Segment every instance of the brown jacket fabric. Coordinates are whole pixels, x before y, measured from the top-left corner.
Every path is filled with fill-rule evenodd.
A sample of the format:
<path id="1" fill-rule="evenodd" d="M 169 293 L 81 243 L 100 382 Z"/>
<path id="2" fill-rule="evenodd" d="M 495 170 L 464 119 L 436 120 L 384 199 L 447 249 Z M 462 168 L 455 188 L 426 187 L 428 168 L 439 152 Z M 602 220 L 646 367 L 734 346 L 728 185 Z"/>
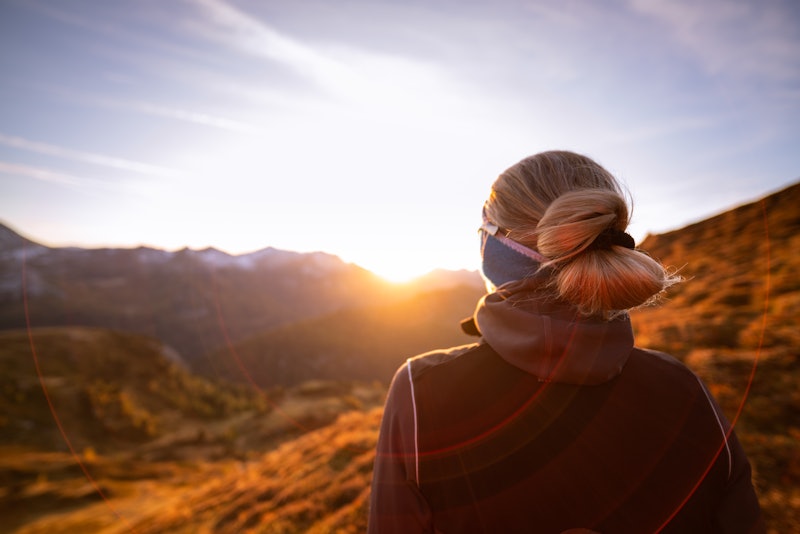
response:
<path id="1" fill-rule="evenodd" d="M 368 533 L 561 533 L 565 532 L 636 533 L 725 533 L 764 532 L 760 509 L 751 483 L 749 463 L 735 435 L 701 380 L 681 363 L 666 354 L 634 348 L 630 320 L 624 316 L 611 321 L 579 317 L 572 308 L 548 298 L 536 277 L 505 285 L 480 301 L 473 319 L 482 339 L 476 344 L 428 353 L 409 360 L 395 375 L 386 403 L 373 476 Z"/>

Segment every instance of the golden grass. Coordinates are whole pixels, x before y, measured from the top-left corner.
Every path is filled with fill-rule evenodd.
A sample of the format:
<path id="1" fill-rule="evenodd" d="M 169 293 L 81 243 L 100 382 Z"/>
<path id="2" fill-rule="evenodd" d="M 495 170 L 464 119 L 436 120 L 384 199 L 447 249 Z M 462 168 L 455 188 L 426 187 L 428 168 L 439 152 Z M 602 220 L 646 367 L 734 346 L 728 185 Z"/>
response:
<path id="1" fill-rule="evenodd" d="M 7 487 L 2 495 L 2 516 L 6 530 L 18 534 L 82 533 L 91 532 L 110 534 L 127 532 L 150 533 L 238 533 L 363 532 L 365 528 L 371 471 L 381 412 L 379 407 L 367 411 L 353 411 L 342 414 L 331 423 L 276 446 L 273 450 L 243 461 L 228 459 L 187 462 L 136 460 L 124 453 L 110 458 L 91 451 L 81 458 L 95 485 L 87 479 L 70 454 L 25 452 L 21 450 L 6 450 L 0 468 L 6 479 L 16 472 L 16 485 Z"/>

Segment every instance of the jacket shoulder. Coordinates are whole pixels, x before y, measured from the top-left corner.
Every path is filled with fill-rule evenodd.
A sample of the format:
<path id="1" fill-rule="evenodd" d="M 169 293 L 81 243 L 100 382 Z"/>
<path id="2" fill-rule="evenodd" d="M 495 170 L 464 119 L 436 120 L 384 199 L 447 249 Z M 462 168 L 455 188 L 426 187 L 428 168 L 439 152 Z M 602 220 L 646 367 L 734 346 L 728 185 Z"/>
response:
<path id="1" fill-rule="evenodd" d="M 635 347 L 631 353 L 629 363 L 633 363 L 650 367 L 665 372 L 669 372 L 678 375 L 683 375 L 696 378 L 696 374 L 685 364 L 673 356 L 667 353 L 655 350 Z"/>
<path id="2" fill-rule="evenodd" d="M 412 376 L 416 378 L 430 371 L 430 370 L 456 362 L 460 358 L 470 353 L 480 349 L 486 345 L 482 343 L 474 343 L 441 350 L 436 350 L 424 353 L 408 359 L 408 365 L 411 370 Z"/>
<path id="3" fill-rule="evenodd" d="M 653 388 L 672 398 L 682 398 L 687 395 L 692 396 L 708 397 L 711 402 L 710 395 L 704 382 L 691 368 L 670 354 L 654 350 L 635 348 L 631 353 L 623 372 L 629 385 L 632 381 L 638 384 L 637 388 L 649 390 Z"/>

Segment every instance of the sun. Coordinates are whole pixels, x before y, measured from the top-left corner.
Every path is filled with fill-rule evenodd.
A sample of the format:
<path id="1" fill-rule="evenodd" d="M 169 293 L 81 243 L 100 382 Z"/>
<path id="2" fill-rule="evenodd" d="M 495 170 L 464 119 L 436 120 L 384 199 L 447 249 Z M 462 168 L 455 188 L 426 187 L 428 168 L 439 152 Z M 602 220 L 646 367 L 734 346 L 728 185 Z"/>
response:
<path id="1" fill-rule="evenodd" d="M 410 282 L 430 272 L 432 269 L 413 262 L 383 261 L 378 259 L 367 262 L 363 267 L 385 280 L 392 283 L 399 284 Z"/>
<path id="2" fill-rule="evenodd" d="M 347 233 L 335 233 L 339 240 L 336 247 L 331 243 L 330 249 L 346 262 L 355 264 L 392 283 L 407 283 L 436 271 L 472 271 L 478 268 L 479 258 L 472 233 L 466 235 L 456 232 L 454 237 L 433 235 L 425 225 L 425 221 L 418 223 L 411 221 L 401 227 L 377 225 L 373 228 L 365 227 L 365 231 L 359 234 Z M 414 224 L 422 224 L 422 229 L 416 228 Z"/>

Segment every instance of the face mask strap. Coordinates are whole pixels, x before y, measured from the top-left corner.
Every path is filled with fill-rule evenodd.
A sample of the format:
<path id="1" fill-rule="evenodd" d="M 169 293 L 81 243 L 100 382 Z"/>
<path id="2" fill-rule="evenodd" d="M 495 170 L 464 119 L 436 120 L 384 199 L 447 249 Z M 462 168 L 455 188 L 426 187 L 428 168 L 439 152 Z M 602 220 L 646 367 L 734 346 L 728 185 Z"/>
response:
<path id="1" fill-rule="evenodd" d="M 535 250 L 525 246 L 507 237 L 508 231 L 500 227 L 491 221 L 487 216 L 484 208 L 482 215 L 483 221 L 480 230 L 494 237 L 503 244 L 513 250 L 530 258 L 539 263 L 548 262 L 547 258 Z"/>

